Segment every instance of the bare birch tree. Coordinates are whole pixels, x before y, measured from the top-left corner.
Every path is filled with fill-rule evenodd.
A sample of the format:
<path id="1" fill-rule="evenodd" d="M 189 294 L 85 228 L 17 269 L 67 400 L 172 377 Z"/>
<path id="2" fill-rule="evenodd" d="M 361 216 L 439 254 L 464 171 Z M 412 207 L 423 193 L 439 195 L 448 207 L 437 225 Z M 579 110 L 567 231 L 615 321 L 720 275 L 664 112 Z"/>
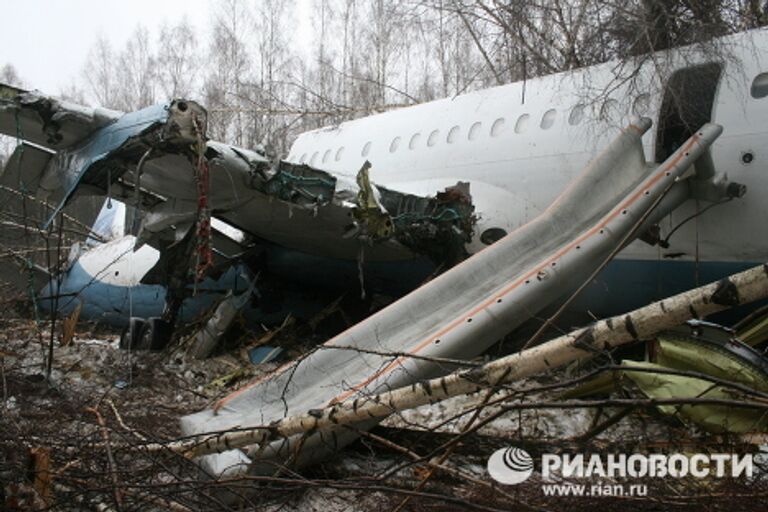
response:
<path id="1" fill-rule="evenodd" d="M 120 108 L 126 111 L 135 110 L 146 107 L 155 103 L 156 99 L 157 78 L 156 74 L 155 59 L 151 45 L 148 28 L 138 25 L 117 60 L 116 76 L 118 77 L 119 103 Z"/>
<path id="2" fill-rule="evenodd" d="M 117 84 L 115 78 L 113 64 L 115 60 L 115 56 L 111 44 L 107 38 L 102 34 L 97 37 L 89 51 L 84 70 L 84 75 L 88 88 L 96 103 L 102 106 L 110 108 L 118 108 Z"/>
<path id="3" fill-rule="evenodd" d="M 168 98 L 187 97 L 195 94 L 198 86 L 197 82 L 201 61 L 199 54 L 199 41 L 194 29 L 185 16 L 175 25 L 164 24 L 160 29 L 158 40 L 158 51 L 156 61 L 158 82 L 163 95 Z"/>

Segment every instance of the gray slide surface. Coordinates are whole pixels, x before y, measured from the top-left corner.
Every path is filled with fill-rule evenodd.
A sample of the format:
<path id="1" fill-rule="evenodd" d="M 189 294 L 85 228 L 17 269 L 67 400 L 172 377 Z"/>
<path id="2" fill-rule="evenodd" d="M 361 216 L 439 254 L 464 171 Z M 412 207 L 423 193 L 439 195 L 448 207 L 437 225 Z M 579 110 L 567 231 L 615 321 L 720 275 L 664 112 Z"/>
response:
<path id="1" fill-rule="evenodd" d="M 356 347 L 381 353 L 403 353 L 429 357 L 467 359 L 477 356 L 536 313 L 585 280 L 622 241 L 659 196 L 688 169 L 722 131 L 718 125 L 705 125 L 662 165 L 649 165 L 645 160 L 640 137 L 650 126 L 650 119 L 639 119 L 625 129 L 571 184 L 542 214 L 516 231 L 324 344 L 313 352 L 222 400 L 213 408 L 181 418 L 183 433 L 188 435 L 268 424 L 278 419 L 325 406 L 332 402 L 401 387 L 453 371 L 453 367 L 416 358 L 358 352 L 333 347 Z M 258 447 L 202 457 L 202 467 L 216 476 L 242 472 L 272 473 L 284 462 L 296 467 L 322 459 L 356 438 L 350 430 L 334 429 Z M 359 427 L 369 428 L 374 422 Z"/>

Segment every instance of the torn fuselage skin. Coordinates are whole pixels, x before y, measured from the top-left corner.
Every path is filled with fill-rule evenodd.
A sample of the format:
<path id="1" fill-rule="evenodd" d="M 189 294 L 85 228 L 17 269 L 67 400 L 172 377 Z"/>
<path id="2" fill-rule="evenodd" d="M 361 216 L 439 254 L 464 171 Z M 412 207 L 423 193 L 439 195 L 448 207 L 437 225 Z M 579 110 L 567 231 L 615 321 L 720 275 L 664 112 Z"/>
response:
<path id="1" fill-rule="evenodd" d="M 280 161 L 273 164 L 265 159 L 246 160 L 250 168 L 250 187 L 270 197 L 317 214 L 318 210 L 327 207 L 339 207 L 345 210 L 348 223 L 336 226 L 343 239 L 356 239 L 370 247 L 389 241 L 395 242 L 417 255 L 426 256 L 436 264 L 453 264 L 466 256 L 465 245 L 471 240 L 476 219 L 468 184 L 460 182 L 444 191 L 436 191 L 434 198 L 404 193 L 374 184 L 367 174 L 372 165 L 367 161 L 358 173 L 354 182 L 343 176 L 335 175 L 306 165 Z"/>
<path id="2" fill-rule="evenodd" d="M 52 98 L 35 91 L 28 91 L 0 83 L 0 112 L 12 113 L 12 116 L 0 116 L 0 132 L 12 134 L 28 142 L 57 150 L 67 148 L 105 126 L 115 122 L 121 117 L 122 113 L 101 107 L 91 108 Z"/>
<path id="3" fill-rule="evenodd" d="M 0 90 L 0 108 L 13 115 L 2 118 L 15 120 L 21 139 L 50 148 L 52 152 L 34 170 L 34 195 L 56 206 L 45 224 L 50 225 L 57 212 L 77 194 L 106 194 L 135 207 L 138 212 L 137 248 L 147 242 L 165 253 L 160 265 L 150 273 L 152 282 L 168 285 L 171 299 L 179 292 L 178 303 L 188 292 L 188 282 L 196 280 L 194 256 L 200 220 L 203 193 L 206 212 L 257 238 L 288 249 L 325 258 L 350 261 L 361 260 L 364 251 L 366 263 L 404 261 L 425 257 L 438 265 L 450 265 L 466 256 L 465 245 L 470 241 L 476 219 L 468 185 L 460 183 L 431 197 L 407 194 L 376 185 L 368 178 L 368 163 L 355 178 L 322 171 L 309 166 L 270 159 L 264 154 L 206 140 L 206 111 L 195 102 L 181 99 L 126 114 L 98 109 L 73 108 L 67 103 L 12 88 Z M 201 190 L 199 175 L 203 163 L 211 178 Z M 221 265 L 231 265 L 235 261 L 219 257 Z"/>
<path id="4" fill-rule="evenodd" d="M 32 93 L 4 87 L 0 94 L 0 106 L 6 115 L 1 117 L 6 122 L 15 122 L 19 138 L 57 150 L 50 158 L 41 160 L 40 168 L 24 169 L 25 177 L 34 176 L 34 197 L 55 205 L 41 227 L 48 229 L 60 211 L 71 199 L 76 192 L 83 192 L 93 188 L 110 195 L 113 183 L 120 183 L 127 189 L 127 181 L 122 178 L 127 173 L 133 173 L 132 190 L 136 203 L 140 202 L 139 170 L 146 159 L 153 153 L 158 155 L 173 154 L 189 162 L 193 170 L 203 158 L 201 154 L 204 147 L 207 112 L 195 102 L 178 100 L 125 114 L 105 115 L 103 119 L 94 119 L 99 113 L 82 108 L 74 109 L 64 103 Z M 168 317 L 173 324 L 180 304 L 186 294 L 187 279 L 174 272 L 168 281 Z M 181 251 L 183 261 L 176 261 L 175 269 L 189 267 L 191 249 Z M 62 133 L 60 129 L 65 126 L 67 130 Z"/>

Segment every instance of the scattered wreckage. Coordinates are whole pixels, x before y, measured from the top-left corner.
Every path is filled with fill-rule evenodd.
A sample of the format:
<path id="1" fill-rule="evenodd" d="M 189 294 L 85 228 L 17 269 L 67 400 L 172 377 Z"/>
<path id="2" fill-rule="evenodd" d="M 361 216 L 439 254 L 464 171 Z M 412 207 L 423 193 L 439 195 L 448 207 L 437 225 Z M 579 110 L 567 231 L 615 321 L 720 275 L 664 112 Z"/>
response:
<path id="1" fill-rule="evenodd" d="M 89 315 L 113 309 L 129 325 L 121 344 L 126 348 L 161 349 L 199 301 L 211 314 L 187 340 L 190 353 L 203 358 L 212 353 L 219 339 L 258 287 L 256 260 L 271 251 L 295 250 L 315 257 L 344 259 L 357 268 L 361 285 L 366 281 L 363 262 L 406 265 L 421 258 L 445 272 L 295 361 L 223 399 L 212 408 L 182 418 L 182 430 L 192 439 L 171 447 L 197 457 L 210 476 L 270 473 L 287 460 L 299 467 L 329 456 L 405 403 L 408 407 L 459 393 L 471 393 L 644 337 L 654 329 L 630 315 L 608 321 L 469 372 L 448 375 L 460 361 L 478 356 L 533 315 L 593 280 L 600 270 L 636 238 L 659 243 L 658 221 L 691 198 L 716 203 L 744 196 L 745 187 L 715 172 L 711 150 L 723 127 L 706 121 L 685 132 L 686 141 L 654 160 L 646 157 L 642 136 L 652 126 L 649 118 L 634 118 L 544 210 L 518 220 L 514 230 L 491 228 L 476 234 L 480 214 L 472 185 L 460 180 L 421 195 L 375 184 L 370 176 L 371 164 L 366 160 L 355 176 L 328 172 L 300 159 L 274 161 L 264 154 L 206 140 L 206 111 L 194 101 L 179 100 L 127 114 L 74 106 L 31 92 L 0 86 L 0 130 L 23 140 L 4 169 L 1 186 L 45 203 L 40 230 L 62 229 L 64 209 L 90 190 L 133 207 L 126 236 L 81 254 L 75 252 L 67 268 L 56 274 L 36 303 L 55 311 L 85 311 Z M 739 277 L 743 282 L 724 280 L 697 295 L 670 314 L 663 301 L 651 306 L 676 322 L 765 296 L 764 266 Z M 89 289 L 99 296 L 110 295 L 109 289 L 95 287 L 86 266 L 89 256 L 97 261 L 125 261 L 124 271 L 115 270 L 115 298 L 89 312 L 81 302 Z M 665 390 L 678 387 L 686 398 L 706 390 L 707 379 L 647 380 L 629 365 L 620 371 L 647 395 L 662 402 Z M 762 423 L 715 408 L 705 420 L 693 406 L 683 416 L 712 428 L 740 431 L 763 427 Z M 659 341 L 662 359 L 635 366 L 669 365 L 675 357 L 690 359 L 678 342 Z M 759 355 L 720 344 L 741 357 L 737 364 L 763 379 Z M 133 260 L 147 244 L 160 251 L 150 265 L 134 265 Z M 133 314 L 133 292 L 153 305 L 143 319 Z M 468 242 L 485 237 L 487 248 L 464 260 Z M 37 270 L 32 261 L 20 256 L 27 274 Z M 401 141 L 393 139 L 389 153 L 394 153 Z M 356 430 L 338 428 L 341 423 L 355 424 Z M 259 361 L 273 356 L 270 352 L 256 356 Z"/>
<path id="2" fill-rule="evenodd" d="M 547 210 L 525 226 L 332 339 L 313 352 L 225 398 L 210 409 L 181 419 L 185 435 L 203 435 L 208 432 L 227 432 L 248 425 L 267 426 L 305 412 L 329 407 L 328 421 L 333 424 L 336 403 L 353 410 L 369 398 L 390 390 L 412 386 L 415 393 L 420 382 L 452 370 L 451 361 L 475 358 L 527 318 L 526 312 L 536 312 L 559 298 L 564 291 L 576 289 L 633 238 L 655 222 L 651 215 L 661 215 L 678 204 L 668 203 L 658 208 L 667 193 L 722 132 L 717 125 L 705 125 L 665 162 L 657 166 L 646 162 L 640 149 L 642 135 L 652 125 L 647 118 L 624 130 Z M 249 449 L 228 450 L 201 458 L 206 471 L 214 475 L 242 472 L 269 473 L 289 459 L 296 467 L 321 460 L 358 437 L 355 430 L 316 427 L 308 434 L 278 439 L 271 443 L 260 442 Z M 355 425 L 364 430 L 376 424 L 380 414 Z M 431 396 L 433 389 L 425 387 L 425 393 Z M 388 409 L 389 401 L 378 405 Z M 225 446 L 233 446 L 229 437 Z"/>
<path id="3" fill-rule="evenodd" d="M 768 392 L 768 357 L 742 341 L 736 331 L 719 325 L 698 320 L 690 320 L 687 325 L 663 331 L 648 343 L 648 361 L 624 360 L 614 372 L 607 372 L 575 389 L 566 392 L 564 398 L 579 398 L 612 393 L 630 383 L 648 398 L 661 402 L 676 400 L 720 400 L 724 403 L 731 401 L 734 405 L 719 405 L 715 403 L 667 405 L 659 405 L 659 410 L 666 414 L 676 416 L 709 432 L 743 434 L 753 432 L 765 432 L 768 427 L 768 417 L 763 410 L 746 408 L 735 405 L 737 401 L 764 398 Z M 752 340 L 761 343 L 767 341 L 767 336 Z M 762 319 L 763 329 L 768 320 Z"/>
<path id="4" fill-rule="evenodd" d="M 22 191 L 51 206 L 40 223 L 44 230 L 55 224 L 57 215 L 74 197 L 95 189 L 107 196 L 107 208 L 115 199 L 133 205 L 133 219 L 126 220 L 128 235 L 81 255 L 74 252 L 63 275 L 51 281 L 36 300 L 41 305 L 70 315 L 82 301 L 84 318 L 125 324 L 133 316 L 125 347 L 137 345 L 139 339 L 149 338 L 142 346 L 163 347 L 181 310 L 187 322 L 231 290 L 235 295 L 252 289 L 254 271 L 234 271 L 236 262 L 253 260 L 266 250 L 264 242 L 230 238 L 231 226 L 243 227 L 247 232 L 270 231 L 272 245 L 297 229 L 306 229 L 300 243 L 333 254 L 346 244 L 345 252 L 357 254 L 361 265 L 368 245 L 377 247 L 367 259 L 388 258 L 410 259 L 415 254 L 439 264 L 452 264 L 464 257 L 463 247 L 473 232 L 474 212 L 468 185 L 460 183 L 428 198 L 402 193 L 371 183 L 366 162 L 354 180 L 284 161 L 272 162 L 263 154 L 205 140 L 206 112 L 195 102 L 180 100 L 123 115 L 109 111 L 79 109 L 40 95 L 4 86 L 1 96 L 2 131 L 16 133 L 23 140 L 6 164 L 2 186 Z M 97 265 L 110 266 L 114 276 L 103 276 Z M 297 226 L 297 211 L 305 212 L 305 227 Z M 159 249 L 159 257 L 144 248 L 145 243 Z M 221 277 L 210 281 L 207 270 Z M 43 143 L 57 152 L 37 147 Z M 220 222 L 212 223 L 212 212 Z"/>

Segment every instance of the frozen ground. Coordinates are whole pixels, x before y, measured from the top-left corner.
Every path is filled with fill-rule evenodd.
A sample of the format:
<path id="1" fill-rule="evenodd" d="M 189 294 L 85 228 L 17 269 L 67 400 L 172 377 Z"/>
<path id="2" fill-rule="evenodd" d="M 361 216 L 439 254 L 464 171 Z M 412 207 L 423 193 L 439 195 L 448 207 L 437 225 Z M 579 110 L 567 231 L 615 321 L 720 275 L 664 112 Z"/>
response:
<path id="1" fill-rule="evenodd" d="M 80 330 L 68 347 L 54 343 L 52 377 L 46 381 L 44 366 L 51 333 L 36 328 L 30 320 L 6 319 L 0 323 L 0 504 L 11 510 L 47 509 L 33 491 L 31 448 L 49 449 L 53 491 L 51 510 L 247 510 L 345 512 L 395 509 L 408 498 L 402 510 L 593 510 L 597 505 L 605 510 L 642 509 L 751 510 L 766 497 L 765 482 L 650 482 L 649 498 L 551 498 L 543 496 L 536 476 L 518 487 L 494 485 L 484 467 L 494 450 L 511 445 L 522 446 L 534 453 L 572 449 L 590 451 L 681 448 L 690 449 L 691 443 L 718 443 L 651 411 L 630 415 L 580 444 L 579 437 L 615 412 L 579 409 L 507 412 L 470 435 L 459 436 L 485 395 L 462 397 L 395 415 L 329 462 L 294 473 L 228 482 L 211 482 L 190 461 L 172 454 L 145 455 L 135 449 L 146 442 L 177 439 L 179 416 L 203 408 L 248 380 L 270 371 L 276 365 L 252 366 L 232 355 L 201 361 L 188 361 L 176 354 L 119 351 L 117 334 Z M 553 399 L 553 392 L 536 391 L 562 377 L 549 375 L 521 383 L 515 387 L 516 397 L 508 403 Z M 481 422 L 499 410 L 496 405 L 483 408 L 474 422 Z"/>

